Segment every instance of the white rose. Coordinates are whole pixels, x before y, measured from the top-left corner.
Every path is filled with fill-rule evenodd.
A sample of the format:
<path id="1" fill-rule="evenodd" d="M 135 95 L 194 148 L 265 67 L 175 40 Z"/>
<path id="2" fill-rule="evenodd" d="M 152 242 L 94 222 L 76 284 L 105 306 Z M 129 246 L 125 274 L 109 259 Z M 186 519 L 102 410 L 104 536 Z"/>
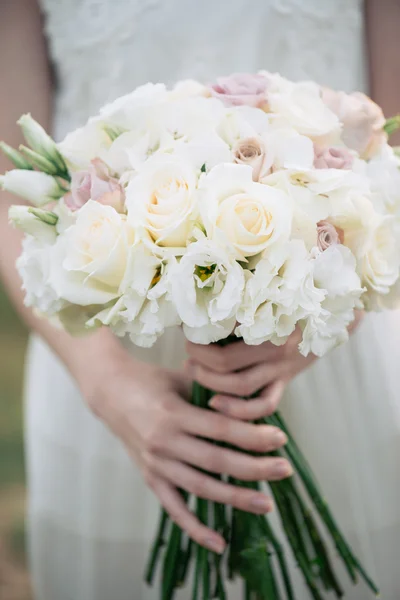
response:
<path id="1" fill-rule="evenodd" d="M 126 190 L 126 204 L 128 211 L 128 219 L 132 226 L 141 227 L 149 233 L 153 241 L 159 246 L 181 248 L 186 246 L 193 223 L 193 215 L 195 207 L 195 199 L 194 194 L 197 184 L 197 175 L 191 164 L 187 162 L 183 158 L 160 154 L 153 157 L 146 162 L 138 175 L 132 179 Z"/>
<path id="2" fill-rule="evenodd" d="M 194 343 L 207 344 L 226 338 L 233 330 L 236 322 L 236 312 L 240 305 L 244 286 L 244 276 L 242 267 L 222 249 L 209 240 L 204 239 L 190 245 L 181 259 L 171 269 L 170 278 L 171 296 L 183 325 L 184 331 L 187 338 Z"/>
<path id="3" fill-rule="evenodd" d="M 388 294 L 391 287 L 396 281 L 399 274 L 400 251 L 399 246 L 399 223 L 396 217 L 389 215 L 383 216 L 375 210 L 371 198 L 367 195 L 354 192 L 348 196 L 347 203 L 341 213 L 334 216 L 333 224 L 344 231 L 344 243 L 352 252 L 357 260 L 357 270 L 362 282 L 369 289 L 381 294 Z"/>
<path id="4" fill-rule="evenodd" d="M 22 252 L 17 261 L 17 269 L 22 280 L 22 288 L 26 294 L 24 300 L 25 305 L 36 308 L 40 313 L 48 315 L 53 315 L 59 311 L 65 305 L 65 301 L 61 299 L 52 285 L 50 274 L 54 246 L 48 243 L 44 244 L 40 241 L 28 235 L 23 241 L 22 246 Z"/>
<path id="5" fill-rule="evenodd" d="M 290 83 L 286 82 L 284 86 L 276 86 L 268 89 L 268 100 L 269 110 L 277 115 L 277 121 L 293 128 L 299 133 L 310 137 L 314 140 L 322 141 L 332 143 L 340 139 L 340 125 L 338 117 L 326 106 L 322 99 L 319 86 L 311 82 Z"/>
<path id="6" fill-rule="evenodd" d="M 291 226 L 292 213 L 290 200 L 282 191 L 254 182 L 252 178 L 252 168 L 244 165 L 228 164 L 215 166 L 201 181 L 199 189 L 199 206 L 203 221 L 208 237 L 228 245 L 235 250 L 238 259 L 243 259 L 255 255 L 276 243 L 282 243 L 288 238 Z"/>
<path id="7" fill-rule="evenodd" d="M 371 188 L 371 199 L 377 212 L 384 214 L 391 214 L 400 217 L 400 161 L 393 151 L 394 150 L 386 144 L 378 154 L 368 162 L 360 161 L 359 162 L 369 180 Z"/>
<path id="8" fill-rule="evenodd" d="M 32 204 L 36 206 L 42 206 L 59 199 L 65 192 L 54 177 L 38 171 L 22 169 L 15 169 L 7 172 L 5 175 L 0 176 L 0 187 L 4 190 L 26 199 Z"/>
<path id="9" fill-rule="evenodd" d="M 399 277 L 400 257 L 400 253 L 397 224 L 393 217 L 388 216 L 382 218 L 377 224 L 373 231 L 371 236 L 366 245 L 365 251 L 359 261 L 359 268 L 363 283 L 376 292 L 383 294 L 388 294 L 391 288 L 395 283 Z"/>
<path id="10" fill-rule="evenodd" d="M 111 207 L 90 200 L 80 209 L 75 223 L 59 236 L 54 246 L 51 276 L 51 282 L 60 297 L 79 305 L 101 304 L 106 303 L 118 297 L 127 266 L 129 253 L 134 241 L 132 228 L 128 225 L 124 216 L 118 213 Z"/>

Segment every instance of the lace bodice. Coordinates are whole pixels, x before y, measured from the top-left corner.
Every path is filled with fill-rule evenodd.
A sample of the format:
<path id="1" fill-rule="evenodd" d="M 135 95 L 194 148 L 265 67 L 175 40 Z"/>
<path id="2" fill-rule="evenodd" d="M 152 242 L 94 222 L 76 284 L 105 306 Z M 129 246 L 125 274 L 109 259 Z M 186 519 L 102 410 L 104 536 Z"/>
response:
<path id="1" fill-rule="evenodd" d="M 312 78 L 322 83 L 348 90 L 365 88 L 363 21 L 362 0 L 221 0 L 131 0 L 42 0 L 51 54 L 56 67 L 58 86 L 56 105 L 55 135 L 58 139 L 69 130 L 80 125 L 103 104 L 147 81 L 171 83 L 181 78 L 194 78 L 204 81 L 212 80 L 218 75 L 262 69 L 277 71 L 293 79 Z"/>

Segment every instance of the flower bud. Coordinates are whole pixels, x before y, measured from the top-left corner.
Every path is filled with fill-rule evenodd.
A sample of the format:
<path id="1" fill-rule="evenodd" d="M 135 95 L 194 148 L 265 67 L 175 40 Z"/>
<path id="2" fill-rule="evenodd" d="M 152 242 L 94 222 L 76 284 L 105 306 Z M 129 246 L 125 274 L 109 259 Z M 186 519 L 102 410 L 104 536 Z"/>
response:
<path id="1" fill-rule="evenodd" d="M 40 125 L 32 118 L 30 114 L 26 114 L 21 116 L 17 123 L 21 126 L 23 134 L 28 144 L 32 150 L 41 155 L 53 163 L 57 167 L 59 174 L 68 172 L 65 162 L 58 149 L 55 143 Z"/>
<path id="2" fill-rule="evenodd" d="M 4 175 L 0 176 L 0 186 L 4 190 L 26 199 L 35 206 L 40 206 L 45 205 L 55 200 L 57 200 L 64 195 L 65 191 L 58 183 L 55 178 L 42 172 L 19 169 L 9 171 Z"/>

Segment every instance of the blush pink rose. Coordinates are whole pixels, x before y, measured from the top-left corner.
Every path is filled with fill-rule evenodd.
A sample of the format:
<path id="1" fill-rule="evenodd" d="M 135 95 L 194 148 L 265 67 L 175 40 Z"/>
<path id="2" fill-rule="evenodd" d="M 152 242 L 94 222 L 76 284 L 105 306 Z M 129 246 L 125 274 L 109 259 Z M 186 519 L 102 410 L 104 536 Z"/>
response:
<path id="1" fill-rule="evenodd" d="M 383 129 L 385 122 L 385 118 L 380 107 L 367 96 L 363 93 L 357 92 L 350 94 L 343 92 L 337 92 L 325 87 L 322 91 L 322 98 L 326 105 L 336 114 L 343 126 L 342 137 L 343 142 L 350 148 L 358 152 L 363 159 L 369 159 L 378 152 L 381 147 L 387 140 L 387 135 Z"/>
<path id="2" fill-rule="evenodd" d="M 108 167 L 102 160 L 97 158 L 92 161 L 90 168 L 86 171 L 81 171 L 73 173 L 71 179 L 71 186 L 70 193 L 65 196 L 65 204 L 73 211 L 78 210 L 90 199 L 105 205 L 109 205 L 119 212 L 124 212 L 124 194 L 123 189 L 118 180 L 110 175 Z"/>
<path id="3" fill-rule="evenodd" d="M 320 221 L 317 225 L 317 245 L 320 251 L 324 251 L 331 246 L 343 243 L 344 239 L 344 233 L 342 229 L 336 227 L 327 221 Z"/>
<path id="4" fill-rule="evenodd" d="M 218 78 L 215 84 L 209 87 L 212 96 L 222 101 L 227 106 L 238 106 L 245 105 L 260 108 L 267 104 L 267 97 L 266 93 L 268 85 L 268 79 L 264 75 L 258 74 L 234 74 L 230 76 Z"/>
<path id="5" fill-rule="evenodd" d="M 346 148 L 326 147 L 324 148 L 314 144 L 314 167 L 318 169 L 328 168 L 341 169 L 351 169 L 354 159 L 353 155 Z"/>

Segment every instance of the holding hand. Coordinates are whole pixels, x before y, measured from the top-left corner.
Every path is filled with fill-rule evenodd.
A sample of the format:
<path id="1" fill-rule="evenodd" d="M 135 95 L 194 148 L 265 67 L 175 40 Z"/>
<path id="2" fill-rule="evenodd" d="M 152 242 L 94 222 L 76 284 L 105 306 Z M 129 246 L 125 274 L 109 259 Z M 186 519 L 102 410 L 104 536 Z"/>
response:
<path id="1" fill-rule="evenodd" d="M 292 473 L 291 465 L 285 459 L 265 456 L 252 456 L 246 453 L 217 446 L 207 440 L 225 442 L 247 451 L 265 453 L 280 447 L 286 443 L 286 435 L 276 427 L 241 422 L 231 417 L 195 407 L 187 401 L 190 391 L 189 381 L 177 373 L 137 362 L 122 348 L 114 351 L 105 368 L 81 386 L 92 409 L 124 443 L 128 451 L 140 468 L 147 483 L 153 490 L 173 520 L 197 542 L 216 552 L 223 552 L 225 540 L 220 535 L 203 525 L 189 510 L 177 488 L 207 499 L 234 506 L 245 511 L 262 514 L 272 510 L 272 500 L 263 493 L 227 484 L 198 470 L 228 474 L 240 480 L 250 481 L 283 479 Z"/>
<path id="2" fill-rule="evenodd" d="M 190 358 L 186 365 L 187 374 L 202 385 L 217 392 L 209 405 L 225 415 L 242 420 L 256 420 L 274 413 L 281 399 L 286 383 L 315 360 L 315 356 L 303 357 L 298 350 L 298 345 L 301 340 L 301 331 L 295 330 L 284 346 L 276 346 L 269 342 L 256 346 L 246 345 L 242 340 L 224 346 L 212 345 L 205 346 L 187 342 L 186 348 Z M 239 397 L 248 397 L 260 391 L 259 397 L 249 400 L 240 399 Z"/>

